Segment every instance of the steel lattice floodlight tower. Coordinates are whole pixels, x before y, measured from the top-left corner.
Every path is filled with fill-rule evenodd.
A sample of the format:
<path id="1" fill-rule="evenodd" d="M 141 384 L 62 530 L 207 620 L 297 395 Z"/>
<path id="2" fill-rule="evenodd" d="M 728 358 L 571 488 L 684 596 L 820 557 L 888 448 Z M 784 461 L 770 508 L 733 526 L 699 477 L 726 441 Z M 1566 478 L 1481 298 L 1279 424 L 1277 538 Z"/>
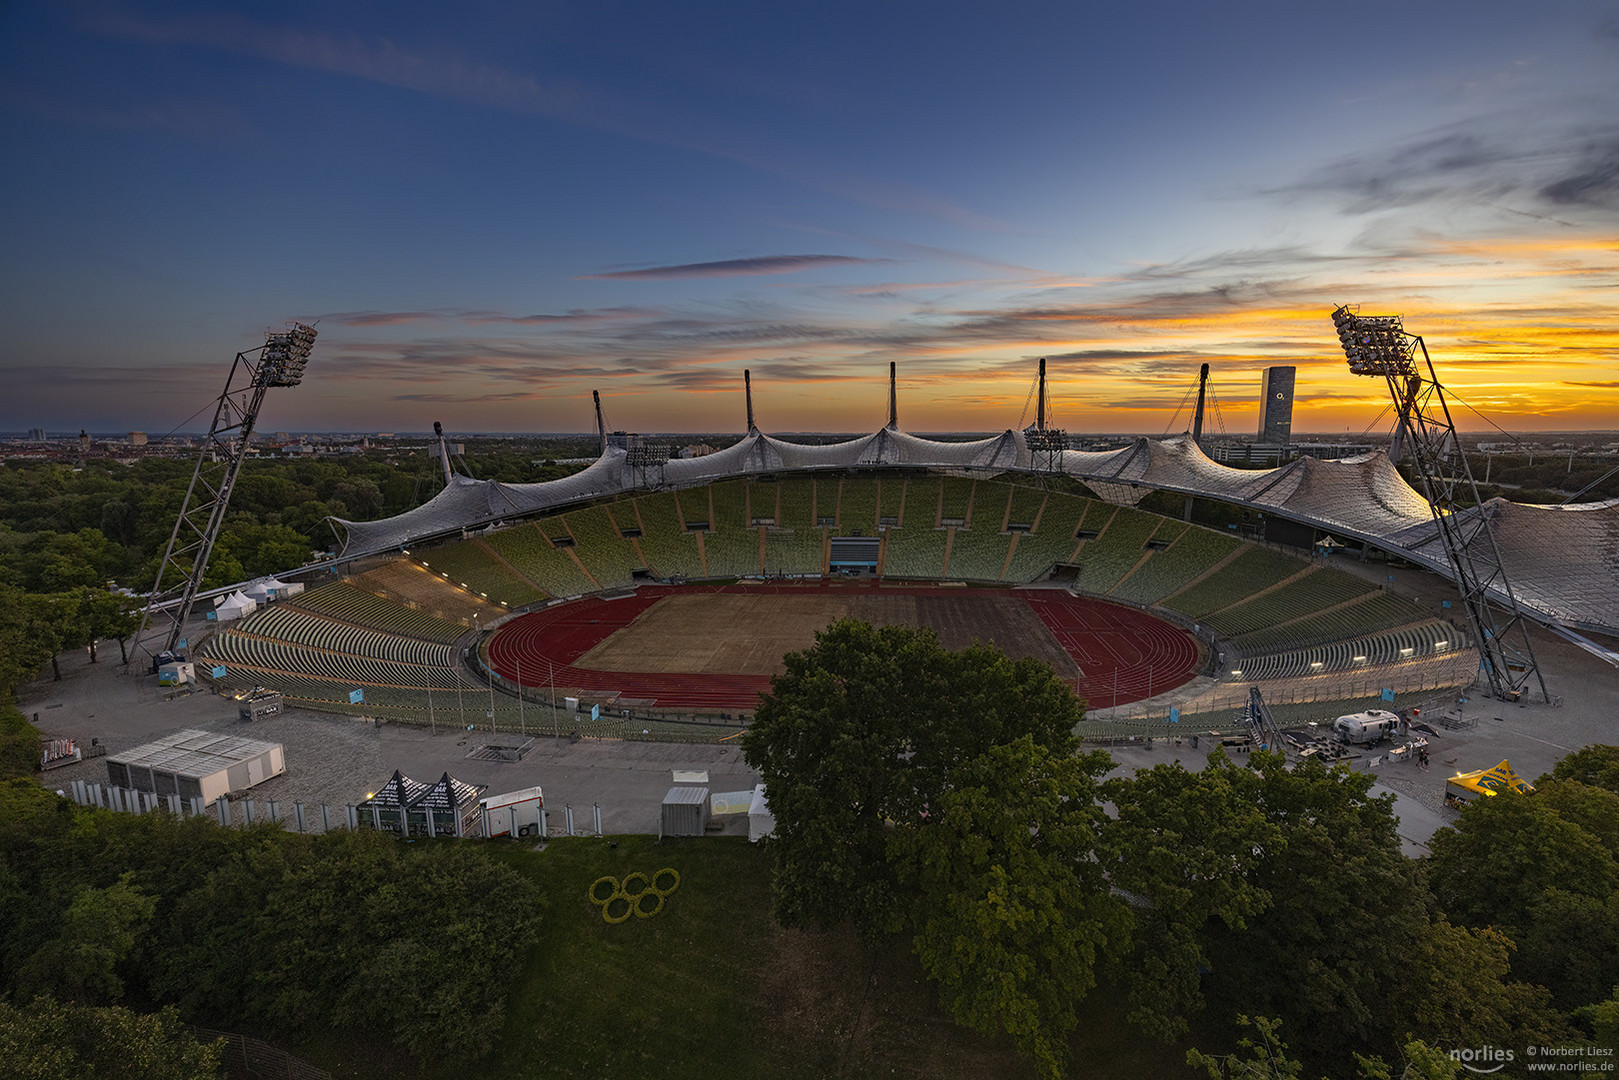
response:
<path id="1" fill-rule="evenodd" d="M 301 382 L 317 330 L 293 321 L 282 331 L 269 331 L 264 346 L 236 354 L 224 391 L 218 399 L 212 426 L 198 454 L 195 469 L 136 636 L 137 650 L 144 644 L 149 628 L 161 631 L 150 654 L 174 650 L 181 639 L 219 533 L 240 468 L 245 457 L 265 392 L 272 387 L 294 387 Z"/>
<path id="2" fill-rule="evenodd" d="M 636 486 L 652 490 L 660 489 L 664 484 L 664 467 L 671 457 L 671 449 L 668 444 L 650 440 L 640 435 L 629 435 L 626 440 L 626 453 L 625 464 L 632 472 L 633 481 Z"/>
<path id="3" fill-rule="evenodd" d="M 1544 699 L 1550 700 L 1533 652 L 1524 615 L 1511 588 L 1490 521 L 1453 424 L 1445 397 L 1422 338 L 1404 331 L 1400 316 L 1361 316 L 1342 305 L 1331 314 L 1353 374 L 1385 378 L 1423 493 L 1430 506 L 1449 562 L 1457 582 L 1493 697 L 1516 701 L 1534 678 Z M 1457 506 L 1476 508 L 1470 516 L 1456 513 Z M 1418 351 L 1426 368 L 1426 378 L 1417 366 Z"/>
<path id="4" fill-rule="evenodd" d="M 1024 430 L 1025 443 L 1031 453 L 1032 467 L 1038 473 L 1062 473 L 1062 454 L 1068 447 L 1068 436 L 1066 430 L 1047 426 L 1048 387 L 1046 377 L 1046 359 L 1040 358 L 1036 388 L 1037 402 L 1036 426 Z"/>

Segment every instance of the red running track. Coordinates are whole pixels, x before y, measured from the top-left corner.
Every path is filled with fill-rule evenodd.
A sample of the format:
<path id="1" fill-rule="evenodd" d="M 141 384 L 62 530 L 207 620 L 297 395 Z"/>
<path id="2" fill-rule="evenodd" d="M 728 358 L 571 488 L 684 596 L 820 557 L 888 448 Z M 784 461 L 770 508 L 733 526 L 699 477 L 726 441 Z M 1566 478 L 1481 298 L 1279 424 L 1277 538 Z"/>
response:
<path id="1" fill-rule="evenodd" d="M 488 656 L 498 674 L 531 688 L 570 687 L 589 693 L 653 701 L 657 707 L 706 712 L 753 710 L 761 693 L 770 689 L 768 675 L 619 672 L 574 667 L 575 661 L 665 597 L 677 592 L 802 593 L 813 591 L 867 592 L 879 586 L 824 583 L 818 586 L 642 586 L 634 597 L 614 600 L 587 598 L 523 615 L 501 627 L 489 641 Z M 1184 683 L 1196 673 L 1201 653 L 1193 635 L 1140 610 L 1094 598 L 1076 597 L 1062 590 L 951 590 L 957 595 L 1010 595 L 1027 602 L 1082 671 L 1075 689 L 1095 709 L 1141 700 Z M 881 586 L 883 591 L 938 595 L 935 587 L 900 588 Z"/>

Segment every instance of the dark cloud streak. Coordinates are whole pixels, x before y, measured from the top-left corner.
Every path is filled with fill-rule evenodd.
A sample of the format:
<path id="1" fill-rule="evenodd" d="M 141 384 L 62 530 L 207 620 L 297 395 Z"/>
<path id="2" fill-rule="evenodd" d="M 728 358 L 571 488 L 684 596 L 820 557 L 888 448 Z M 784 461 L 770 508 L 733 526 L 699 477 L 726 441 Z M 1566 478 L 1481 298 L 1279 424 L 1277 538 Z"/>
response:
<path id="1" fill-rule="evenodd" d="M 675 265 L 583 275 L 587 280 L 671 280 L 784 274 L 832 266 L 875 265 L 894 262 L 888 259 L 833 255 L 773 255 L 730 260 Z"/>

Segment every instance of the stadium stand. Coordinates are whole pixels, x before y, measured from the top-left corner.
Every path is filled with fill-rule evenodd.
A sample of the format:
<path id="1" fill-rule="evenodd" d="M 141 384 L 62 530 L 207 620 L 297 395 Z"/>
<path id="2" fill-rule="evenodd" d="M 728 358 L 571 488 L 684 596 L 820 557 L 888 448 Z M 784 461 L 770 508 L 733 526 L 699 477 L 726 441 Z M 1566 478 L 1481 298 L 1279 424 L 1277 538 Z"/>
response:
<path id="1" fill-rule="evenodd" d="M 713 511 L 710 530 L 704 539 L 708 577 L 752 576 L 761 573 L 759 529 L 746 523 L 742 481 L 728 481 L 710 486 Z M 681 493 L 682 506 L 687 503 L 686 493 Z"/>
<path id="2" fill-rule="evenodd" d="M 817 481 L 816 477 L 790 476 L 780 481 L 779 513 L 777 519 L 777 527 L 797 530 L 815 528 L 815 489 Z"/>
<path id="3" fill-rule="evenodd" d="M 487 622 L 505 613 L 503 608 L 450 584 L 438 575 L 409 559 L 396 559 L 349 579 L 353 585 L 383 597 L 426 612 L 440 618 L 461 622 L 470 627 L 476 614 Z"/>
<path id="4" fill-rule="evenodd" d="M 1077 558 L 1081 568 L 1075 586 L 1082 591 L 1105 596 L 1147 553 L 1145 545 L 1160 519 L 1155 516 L 1120 506 L 1102 529 L 1099 535 L 1085 543 Z"/>
<path id="5" fill-rule="evenodd" d="M 970 510 L 974 483 L 972 479 L 955 476 L 945 476 L 943 480 L 943 500 L 940 515 L 942 523 L 958 524 L 965 521 Z"/>
<path id="6" fill-rule="evenodd" d="M 1046 494 L 1043 490 L 1022 485 L 1012 485 L 1010 510 L 1007 516 L 1008 526 L 1033 526 L 1046 499 Z"/>
<path id="7" fill-rule="evenodd" d="M 633 572 L 640 564 L 634 546 L 623 538 L 607 507 L 595 506 L 565 514 L 566 522 L 577 543 L 573 551 L 600 589 L 630 586 L 633 581 Z"/>
<path id="8" fill-rule="evenodd" d="M 1394 629 L 1426 621 L 1427 615 L 1414 603 L 1400 596 L 1373 591 L 1349 603 L 1323 611 L 1314 612 L 1277 625 L 1260 627 L 1244 633 L 1229 635 L 1239 651 L 1245 655 L 1308 647 Z M 1452 631 L 1452 637 L 1459 637 L 1459 631 Z"/>
<path id="9" fill-rule="evenodd" d="M 1011 538 L 1009 534 L 998 532 L 998 515 L 994 525 L 990 525 L 986 514 L 983 524 L 970 528 L 956 527 L 945 574 L 948 579 L 986 582 L 1000 581 Z M 980 485 L 980 493 L 990 485 Z"/>
<path id="10" fill-rule="evenodd" d="M 542 529 L 535 525 L 520 525 L 488 535 L 486 542 L 512 566 L 552 596 L 561 597 L 579 595 L 595 591 L 597 587 L 569 557 L 567 551 L 555 547 Z M 550 525 L 557 534 L 568 537 L 564 524 L 559 521 L 539 523 Z"/>
<path id="11" fill-rule="evenodd" d="M 462 680 L 454 670 L 440 665 L 407 663 L 335 652 L 255 636 L 233 629 L 216 634 L 205 646 L 205 655 L 213 662 L 265 672 L 281 672 L 322 678 L 355 686 L 390 686 L 408 689 L 426 687 L 453 689 Z"/>
<path id="12" fill-rule="evenodd" d="M 1228 637 L 1235 638 L 1249 632 L 1281 626 L 1295 620 L 1351 601 L 1376 591 L 1376 585 L 1338 570 L 1317 567 L 1305 574 L 1278 587 L 1267 590 L 1245 601 L 1207 614 L 1203 620 Z"/>
<path id="13" fill-rule="evenodd" d="M 422 563 L 454 584 L 458 584 L 485 598 L 509 608 L 519 607 L 545 598 L 545 594 L 501 564 L 478 540 L 464 540 L 421 553 Z"/>
<path id="14" fill-rule="evenodd" d="M 847 476 L 842 479 L 839 490 L 838 516 L 838 536 L 877 536 L 877 500 L 876 481 L 870 477 L 856 476 Z"/>
<path id="15" fill-rule="evenodd" d="M 1184 587 L 1239 547 L 1240 539 L 1197 526 L 1189 526 L 1167 548 L 1154 553 L 1151 558 L 1115 589 L 1112 595 L 1123 600 L 1144 605 L 1152 605 Z M 1153 538 L 1158 540 L 1163 534 L 1161 529 Z"/>
<path id="16" fill-rule="evenodd" d="M 683 515 L 674 495 L 669 492 L 637 497 L 636 504 L 643 531 L 639 544 L 653 574 L 665 578 L 683 577 L 694 578 L 702 575 L 702 565 L 695 536 L 685 531 Z"/>
<path id="17" fill-rule="evenodd" d="M 376 630 L 306 613 L 284 605 L 274 605 L 253 614 L 232 628 L 233 632 L 331 652 L 416 664 L 451 666 L 455 659 L 454 644 L 428 641 Z"/>
<path id="18" fill-rule="evenodd" d="M 1211 613 L 1237 604 L 1307 568 L 1306 561 L 1261 548 L 1251 547 L 1244 550 L 1215 573 L 1196 579 L 1189 585 L 1160 601 L 1164 606 L 1200 621 Z"/>
<path id="19" fill-rule="evenodd" d="M 806 575 L 823 573 L 825 569 L 823 530 L 818 528 L 803 527 L 791 530 L 767 529 L 765 539 L 764 572 L 768 575 Z"/>
<path id="20" fill-rule="evenodd" d="M 1078 496 L 1053 492 L 1047 499 L 1032 532 L 1018 536 L 1016 549 L 1006 572 L 1006 580 L 1013 582 L 1029 582 L 1041 576 L 1054 564 L 1068 562 L 1076 547 L 1075 532 L 1091 501 Z"/>
<path id="21" fill-rule="evenodd" d="M 938 509 L 942 482 L 940 477 L 933 475 L 907 477 L 903 511 L 899 525 L 907 529 L 934 529 L 939 523 Z M 942 559 L 942 543 L 940 550 Z"/>
<path id="22" fill-rule="evenodd" d="M 1418 660 L 1455 651 L 1466 644 L 1462 632 L 1440 620 L 1430 619 L 1421 622 L 1367 636 L 1296 649 L 1243 658 L 1235 663 L 1232 670 L 1220 673 L 1227 680 L 1249 682 L 1364 669 Z"/>
<path id="23" fill-rule="evenodd" d="M 342 581 L 305 592 L 282 604 L 357 625 L 437 642 L 453 643 L 467 633 L 467 628 L 461 624 L 442 620 L 382 598 Z"/>
<path id="24" fill-rule="evenodd" d="M 878 504 L 879 526 L 897 526 L 905 495 L 906 479 L 903 475 L 889 474 L 880 477 L 878 481 Z"/>
<path id="25" fill-rule="evenodd" d="M 749 480 L 745 489 L 748 513 L 750 523 L 774 523 L 778 513 L 779 485 L 776 481 Z"/>
<path id="26" fill-rule="evenodd" d="M 947 534 L 945 529 L 905 527 L 886 531 L 885 575 L 900 578 L 938 579 L 943 576 Z M 908 504 L 907 517 L 912 513 Z"/>

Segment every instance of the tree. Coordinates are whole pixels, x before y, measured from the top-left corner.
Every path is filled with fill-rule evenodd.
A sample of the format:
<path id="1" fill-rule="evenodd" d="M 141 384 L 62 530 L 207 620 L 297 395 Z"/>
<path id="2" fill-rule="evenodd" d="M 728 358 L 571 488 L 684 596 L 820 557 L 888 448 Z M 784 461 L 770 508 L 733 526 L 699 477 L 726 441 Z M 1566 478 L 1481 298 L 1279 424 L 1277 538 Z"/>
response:
<path id="1" fill-rule="evenodd" d="M 117 972 L 155 912 L 156 899 L 132 885 L 133 874 L 127 872 L 110 888 L 82 888 L 63 915 L 58 936 L 42 945 L 21 967 L 17 975 L 18 992 L 23 999 L 38 995 L 58 997 L 81 1004 L 115 1003 L 122 997 L 125 985 Z"/>
<path id="2" fill-rule="evenodd" d="M 1076 745 L 1071 731 L 1083 713 L 1071 690 L 1044 665 L 1028 660 L 1014 662 L 992 649 L 976 646 L 958 653 L 944 651 L 931 631 L 845 620 L 818 634 L 811 650 L 788 654 L 741 742 L 748 761 L 763 776 L 777 823 L 774 839 L 777 916 L 784 925 L 803 928 L 834 926 L 851 917 L 866 936 L 900 929 L 905 915 L 886 848 L 890 823 L 915 824 L 923 820 L 947 789 L 952 770 L 994 746 L 1030 733 L 1039 745 L 1064 752 Z"/>
<path id="3" fill-rule="evenodd" d="M 1552 1044 L 1569 1035 L 1566 1024 L 1554 1009 L 1544 987 L 1510 979 L 1512 942 L 1497 931 L 1454 926 L 1441 916 L 1427 926 L 1407 968 L 1411 977 L 1403 993 L 1391 1002 L 1392 1012 L 1404 1018 L 1429 1044 L 1452 1047 Z"/>
<path id="4" fill-rule="evenodd" d="M 1135 898 L 1134 949 L 1120 956 L 1117 977 L 1126 989 L 1134 1025 L 1169 1039 L 1185 1033 L 1188 1019 L 1202 1008 L 1201 973 L 1209 969 L 1207 924 L 1213 919 L 1237 931 L 1271 905 L 1270 894 L 1254 881 L 1259 863 L 1283 848 L 1283 831 L 1262 813 L 1258 791 L 1261 777 L 1216 750 L 1205 769 L 1194 773 L 1177 764 L 1164 764 L 1107 782 L 1104 796 L 1116 806 L 1116 816 L 1105 831 L 1104 857 L 1111 882 Z"/>
<path id="5" fill-rule="evenodd" d="M 1560 780 L 1571 780 L 1619 793 L 1619 746 L 1598 744 L 1589 746 L 1568 755 L 1555 764 L 1551 777 Z"/>
<path id="6" fill-rule="evenodd" d="M 1299 1047 L 1313 1060 L 1339 1059 L 1386 1031 L 1387 1003 L 1407 975 L 1409 958 L 1427 923 L 1427 900 L 1413 862 L 1403 856 L 1396 831 L 1392 796 L 1371 796 L 1372 776 L 1308 759 L 1289 769 L 1280 753 L 1253 756 L 1261 780 L 1256 791 L 1265 820 L 1281 829 L 1282 845 L 1257 863 L 1249 880 L 1271 897 L 1271 909 L 1239 930 L 1216 929 L 1210 995 L 1243 1001 L 1285 1020 L 1298 1033 Z"/>
<path id="7" fill-rule="evenodd" d="M 1194 1048 L 1187 1052 L 1187 1065 L 1195 1069 L 1202 1067 L 1213 1080 L 1298 1080 L 1303 1075 L 1301 1062 L 1287 1056 L 1287 1047 L 1277 1034 L 1282 1021 L 1261 1016 L 1250 1019 L 1247 1015 L 1239 1015 L 1236 1020 L 1240 1028 L 1253 1028 L 1258 1034 L 1257 1040 L 1246 1035 L 1238 1039 L 1239 1052 L 1225 1055 L 1208 1055 Z"/>
<path id="8" fill-rule="evenodd" d="M 1551 888 L 1605 902 L 1619 884 L 1619 863 L 1598 837 L 1558 814 L 1552 803 L 1537 796 L 1514 794 L 1479 800 L 1468 806 L 1454 826 L 1438 831 L 1430 842 L 1429 880 L 1442 909 L 1459 922 L 1472 926 L 1496 926 L 1516 941 L 1525 918 L 1545 891 Z"/>
<path id="9" fill-rule="evenodd" d="M 53 662 L 62 645 L 64 630 L 62 612 L 53 610 L 54 604 L 50 598 L 0 586 L 0 686 L 7 690 L 23 682 L 33 679 L 47 662 Z"/>
<path id="10" fill-rule="evenodd" d="M 1101 863 L 1092 857 L 1103 815 L 1097 800 L 1097 781 L 1113 764 L 1105 754 L 1057 755 L 1026 734 L 1014 743 L 996 746 L 954 770 L 951 783 L 925 822 L 898 826 L 889 843 L 901 882 L 917 888 L 915 951 L 925 970 L 939 984 L 946 1008 L 958 1022 L 986 1034 L 1004 1029 L 1044 1076 L 1062 1075 L 1068 1037 L 1077 1025 L 1076 1006 L 1094 986 L 1096 963 L 1127 932 L 1128 918 L 1122 902 L 1110 894 Z"/>
<path id="11" fill-rule="evenodd" d="M 222 1075 L 223 1043 L 199 1043 L 171 1007 L 154 1014 L 141 1014 L 122 1007 L 87 1007 L 62 1004 L 50 998 L 37 998 L 22 1009 L 0 1002 L 0 1061 L 5 1063 L 10 1080 L 90 1080 L 97 1077 L 116 1077 L 120 1080 L 215 1080 Z"/>
<path id="12" fill-rule="evenodd" d="M 1238 1027 L 1256 1029 L 1258 1040 L 1245 1035 L 1238 1039 L 1239 1052 L 1225 1055 L 1208 1054 L 1194 1048 L 1187 1053 L 1187 1065 L 1204 1069 L 1212 1080 L 1300 1080 L 1304 1074 L 1303 1063 L 1287 1055 L 1287 1046 L 1278 1035 L 1282 1022 L 1272 1018 L 1237 1016 Z M 1463 1075 L 1463 1066 L 1443 1051 L 1421 1040 L 1410 1040 L 1403 1046 L 1404 1068 L 1396 1075 L 1382 1058 L 1354 1054 L 1359 1080 L 1404 1080 L 1453 1080 Z"/>

